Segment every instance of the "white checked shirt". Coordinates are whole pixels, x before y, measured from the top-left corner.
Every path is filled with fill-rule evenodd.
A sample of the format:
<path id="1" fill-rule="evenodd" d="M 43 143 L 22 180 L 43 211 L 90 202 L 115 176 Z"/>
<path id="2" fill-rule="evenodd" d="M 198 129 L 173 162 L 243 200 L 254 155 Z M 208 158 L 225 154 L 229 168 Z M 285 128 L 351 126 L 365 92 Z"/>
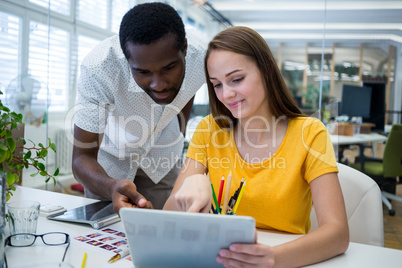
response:
<path id="1" fill-rule="evenodd" d="M 207 42 L 191 30 L 186 29 L 188 45 L 186 59 L 185 77 L 180 90 L 173 102 L 167 105 L 158 105 L 134 81 L 128 63 L 121 50 L 118 36 L 113 36 L 105 40 L 86 56 L 81 65 L 81 73 L 78 83 L 78 96 L 75 117 L 75 124 L 82 129 L 94 133 L 105 133 L 98 155 L 98 161 L 110 177 L 117 179 L 128 179 L 133 180 L 138 168 L 142 169 L 154 183 L 158 183 L 172 168 L 181 157 L 183 148 L 183 136 L 180 131 L 177 115 L 193 96 L 205 81 L 203 65 Z"/>

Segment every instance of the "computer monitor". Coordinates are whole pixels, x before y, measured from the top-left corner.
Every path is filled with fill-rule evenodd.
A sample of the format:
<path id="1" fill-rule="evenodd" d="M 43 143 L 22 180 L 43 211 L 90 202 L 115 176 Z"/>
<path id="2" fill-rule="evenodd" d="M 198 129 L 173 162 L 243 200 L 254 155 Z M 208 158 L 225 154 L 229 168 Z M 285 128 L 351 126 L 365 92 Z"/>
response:
<path id="1" fill-rule="evenodd" d="M 362 87 L 358 86 L 348 85 L 343 85 L 342 95 L 341 108 L 341 114 L 348 115 L 349 117 L 360 116 L 364 118 L 370 116 L 370 112 L 372 95 L 372 91 L 371 87 L 362 86 Z"/>
<path id="2" fill-rule="evenodd" d="M 363 121 L 373 123 L 376 125 L 370 130 L 375 131 L 384 131 L 385 119 L 385 105 L 386 85 L 384 82 L 363 82 L 363 86 L 372 88 L 370 111 L 370 116 L 367 118 L 363 118 Z"/>

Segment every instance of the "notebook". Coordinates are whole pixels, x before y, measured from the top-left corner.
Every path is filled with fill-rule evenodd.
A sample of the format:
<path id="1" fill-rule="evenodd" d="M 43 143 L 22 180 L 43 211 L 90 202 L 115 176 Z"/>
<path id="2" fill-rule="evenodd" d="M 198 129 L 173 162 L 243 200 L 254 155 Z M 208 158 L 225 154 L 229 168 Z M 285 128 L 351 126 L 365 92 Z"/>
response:
<path id="1" fill-rule="evenodd" d="M 121 208 L 120 214 L 125 230 L 133 263 L 136 268 L 157 267 L 224 267 L 215 261 L 221 248 L 227 248 L 233 243 L 254 243 L 255 235 L 255 220 L 251 217 L 244 216 L 222 215 L 199 213 L 192 213 L 132 208 Z"/>
<path id="2" fill-rule="evenodd" d="M 120 221 L 119 217 L 113 210 L 113 205 L 112 201 L 100 201 L 91 204 L 68 210 L 61 214 L 58 214 L 47 216 L 47 219 L 54 220 L 69 222 L 88 224 L 92 226 L 95 229 L 99 229 L 114 223 Z"/>

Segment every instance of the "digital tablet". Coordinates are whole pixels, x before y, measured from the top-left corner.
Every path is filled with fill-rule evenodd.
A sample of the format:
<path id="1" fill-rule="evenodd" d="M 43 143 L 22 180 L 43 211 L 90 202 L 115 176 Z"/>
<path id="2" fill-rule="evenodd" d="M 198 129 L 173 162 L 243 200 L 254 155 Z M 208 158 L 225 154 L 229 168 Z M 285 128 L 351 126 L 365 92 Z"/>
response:
<path id="1" fill-rule="evenodd" d="M 119 217 L 113 210 L 113 205 L 112 201 L 101 201 L 76 208 L 68 210 L 61 214 L 58 214 L 47 216 L 47 219 L 54 220 L 69 222 L 89 224 L 95 229 L 99 229 L 116 222 L 120 221 Z"/>
<path id="2" fill-rule="evenodd" d="M 215 260 L 221 248 L 228 248 L 233 243 L 254 243 L 255 237 L 255 221 L 252 217 L 198 213 L 192 213 L 145 209 L 131 208 L 123 208 L 119 211 L 125 230 L 133 263 L 136 268 L 157 267 L 224 267 Z"/>

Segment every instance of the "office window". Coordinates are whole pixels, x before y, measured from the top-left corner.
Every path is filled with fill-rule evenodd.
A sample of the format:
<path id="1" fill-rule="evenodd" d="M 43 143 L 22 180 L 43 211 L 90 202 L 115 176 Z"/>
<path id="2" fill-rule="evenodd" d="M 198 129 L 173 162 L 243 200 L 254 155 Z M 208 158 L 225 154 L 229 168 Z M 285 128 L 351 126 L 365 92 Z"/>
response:
<path id="1" fill-rule="evenodd" d="M 113 32 L 118 33 L 119 31 L 121 21 L 126 12 L 131 8 L 130 1 L 128 0 L 122 1 L 124 0 L 112 0 L 112 6 L 111 15 L 112 13 L 111 29 Z"/>
<path id="2" fill-rule="evenodd" d="M 69 51 L 69 34 L 65 31 L 54 27 L 50 27 L 50 36 L 48 36 L 48 26 L 37 22 L 32 21 L 30 24 L 29 45 L 29 52 L 28 73 L 36 77 L 39 77 L 43 86 L 38 94 L 38 99 L 45 100 L 50 100 L 49 107 L 49 111 L 63 111 L 67 110 L 68 104 L 68 85 Z"/>
<path id="3" fill-rule="evenodd" d="M 78 4 L 77 8 L 78 20 L 82 21 L 95 26 L 105 29 L 107 28 L 107 16 L 108 4 L 108 0 L 77 0 Z"/>
<path id="4" fill-rule="evenodd" d="M 15 78 L 18 74 L 18 70 L 20 54 L 19 51 L 20 18 L 11 15 L 0 11 L 0 90 L 5 94 L 6 94 L 5 90 L 9 84 L 11 80 Z"/>
<path id="5" fill-rule="evenodd" d="M 78 38 L 78 61 L 79 65 L 80 65 L 85 56 L 98 44 L 101 42 L 100 40 L 92 38 L 86 36 L 80 35 Z"/>
<path id="6" fill-rule="evenodd" d="M 100 40 L 81 35 L 79 36 L 78 37 L 78 72 L 77 77 L 79 77 L 80 71 L 80 66 L 82 61 L 95 46 L 100 43 Z"/>
<path id="7" fill-rule="evenodd" d="M 30 0 L 31 3 L 41 6 L 47 9 L 48 9 L 49 5 L 49 1 L 50 1 L 50 10 L 57 12 L 64 15 L 69 16 L 70 14 L 70 0 L 51 0 L 53 1 L 48 0 Z"/>

